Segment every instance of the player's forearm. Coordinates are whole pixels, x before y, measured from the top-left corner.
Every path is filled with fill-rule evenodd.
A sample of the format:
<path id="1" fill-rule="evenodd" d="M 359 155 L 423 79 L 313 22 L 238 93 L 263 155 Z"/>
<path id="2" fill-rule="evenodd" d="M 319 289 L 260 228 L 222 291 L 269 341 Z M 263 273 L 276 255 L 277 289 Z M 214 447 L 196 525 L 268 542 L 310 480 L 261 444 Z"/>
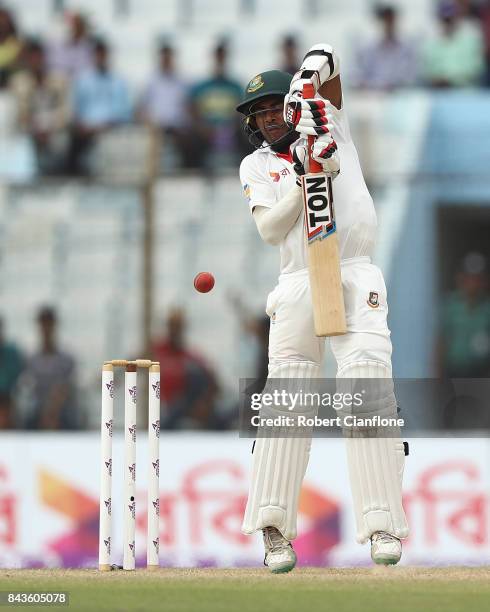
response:
<path id="1" fill-rule="evenodd" d="M 285 237 L 295 224 L 303 208 L 302 193 L 300 187 L 294 186 L 287 195 L 280 200 L 271 208 L 264 207 L 259 205 L 255 207 L 253 214 L 260 236 L 267 243 L 273 245 L 279 244 Z"/>

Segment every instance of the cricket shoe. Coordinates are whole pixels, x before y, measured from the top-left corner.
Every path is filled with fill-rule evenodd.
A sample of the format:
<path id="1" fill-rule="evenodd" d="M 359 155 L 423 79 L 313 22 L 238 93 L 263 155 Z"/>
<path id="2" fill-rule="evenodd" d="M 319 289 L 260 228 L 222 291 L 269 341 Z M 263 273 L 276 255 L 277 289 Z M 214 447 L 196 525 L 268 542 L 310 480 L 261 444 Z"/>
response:
<path id="1" fill-rule="evenodd" d="M 376 564 L 393 565 L 399 562 L 402 552 L 402 545 L 400 539 L 386 532 L 379 531 L 374 533 L 371 537 L 371 558 Z"/>
<path id="2" fill-rule="evenodd" d="M 268 566 L 272 573 L 285 573 L 290 571 L 296 566 L 297 558 L 291 543 L 274 527 L 267 527 L 262 529 L 265 549 L 264 565 Z"/>

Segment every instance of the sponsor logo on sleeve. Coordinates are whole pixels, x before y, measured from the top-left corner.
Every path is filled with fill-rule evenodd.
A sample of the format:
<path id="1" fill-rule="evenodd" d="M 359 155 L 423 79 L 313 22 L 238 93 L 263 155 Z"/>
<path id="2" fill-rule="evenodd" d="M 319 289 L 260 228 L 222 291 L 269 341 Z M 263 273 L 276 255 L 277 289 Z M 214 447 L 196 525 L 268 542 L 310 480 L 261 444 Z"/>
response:
<path id="1" fill-rule="evenodd" d="M 251 192 L 249 184 L 244 184 L 243 187 L 244 194 L 247 200 L 250 202 L 251 198 Z"/>
<path id="2" fill-rule="evenodd" d="M 279 182 L 281 178 L 281 177 L 285 177 L 291 174 L 288 168 L 284 168 L 278 172 L 270 171 L 269 174 L 273 181 L 274 182 Z"/>

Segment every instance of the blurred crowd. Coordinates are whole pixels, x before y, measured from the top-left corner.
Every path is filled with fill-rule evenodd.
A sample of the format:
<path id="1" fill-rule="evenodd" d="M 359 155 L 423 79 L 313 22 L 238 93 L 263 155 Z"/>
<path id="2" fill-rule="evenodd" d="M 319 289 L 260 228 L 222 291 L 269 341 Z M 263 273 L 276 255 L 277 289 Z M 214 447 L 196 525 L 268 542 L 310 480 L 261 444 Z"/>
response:
<path id="1" fill-rule="evenodd" d="M 49 306 L 42 306 L 38 312 L 36 318 L 38 337 L 36 350 L 31 355 L 24 355 L 17 345 L 7 338 L 7 333 L 0 318 L 0 429 L 16 428 L 27 429 L 76 429 L 84 426 L 83 418 L 79 411 L 76 380 L 75 361 L 73 357 L 59 347 L 57 336 L 57 315 L 55 309 Z"/>
<path id="2" fill-rule="evenodd" d="M 110 41 L 95 35 L 99 28 L 80 13 L 68 14 L 65 38 L 53 40 L 46 36 L 26 37 L 16 26 L 15 11 L 0 7 L 0 107 L 7 98 L 15 110 L 15 132 L 30 140 L 40 175 L 90 176 L 94 170 L 94 150 L 105 135 L 129 125 L 149 126 L 160 134 L 172 154 L 164 159 L 175 169 L 211 172 L 223 167 L 235 167 L 251 147 L 245 139 L 235 107 L 241 97 L 243 85 L 230 70 L 230 46 L 226 40 L 218 40 L 212 50 L 212 69 L 208 77 L 193 83 L 179 68 L 179 49 L 168 40 L 159 42 L 153 73 L 139 92 L 113 67 Z M 394 91 L 409 87 L 426 87 L 441 91 L 469 87 L 490 87 L 490 0 L 434 0 L 434 33 L 426 37 L 404 35 L 403 15 L 395 4 L 377 4 L 373 14 L 377 32 L 369 41 L 361 36 L 343 65 L 348 67 L 343 74 L 347 84 L 361 91 Z M 16 345 L 0 322 L 0 429 L 83 429 L 89 425 L 89 417 L 84 411 L 74 356 L 60 347 L 57 336 L 58 320 L 56 309 L 46 305 L 36 314 L 37 348 L 31 355 Z M 166 314 L 164 336 L 155 339 L 150 348 L 151 357 L 162 364 L 162 402 L 161 423 L 163 429 L 229 429 L 236 424 L 236 405 L 226 405 L 218 375 L 204 357 L 187 344 L 185 311 L 175 309 Z M 490 377 L 490 310 L 488 262 L 482 254 L 470 253 L 463 259 L 455 277 L 454 290 L 443 298 L 435 369 L 440 377 Z M 268 317 L 254 318 L 236 298 L 233 305 L 245 334 L 254 338 L 258 349 L 255 376 L 262 386 L 267 376 Z M 292 73 L 298 69 L 304 50 L 298 37 L 288 34 L 280 42 L 280 58 L 276 67 Z M 0 140 L 6 136 L 0 118 Z"/>
<path id="3" fill-rule="evenodd" d="M 86 413 L 87 407 L 80 397 L 81 389 L 77 374 L 75 357 L 60 345 L 58 335 L 59 322 L 56 310 L 50 306 L 43 306 L 38 311 L 34 322 L 37 328 L 37 348 L 30 354 L 24 353 L 10 337 L 0 317 L 0 429 L 55 430 L 77 430 L 93 426 L 93 415 Z M 187 344 L 187 322 L 184 310 L 175 307 L 166 314 L 164 336 L 156 337 L 149 348 L 151 358 L 161 364 L 161 427 L 166 430 L 185 429 L 208 429 L 221 430 L 233 427 L 237 418 L 236 406 L 227 404 L 228 399 L 222 397 L 218 376 L 203 356 Z"/>
<path id="4" fill-rule="evenodd" d="M 173 168 L 207 171 L 236 165 L 251 148 L 242 133 L 235 107 L 241 96 L 243 84 L 231 73 L 229 65 L 229 46 L 226 40 L 218 41 L 212 51 L 212 71 L 206 79 L 192 83 L 178 68 L 178 50 L 168 41 L 161 41 L 158 47 L 155 70 L 141 91 L 133 91 L 126 79 L 112 68 L 110 42 L 94 35 L 98 27 L 79 12 L 67 15 L 67 31 L 64 39 L 50 41 L 49 37 L 27 38 L 17 27 L 13 11 L 0 7 L 0 96 L 10 96 L 14 104 L 17 130 L 29 138 L 35 151 L 37 168 L 40 174 L 89 175 L 93 169 L 90 158 L 99 139 L 111 129 L 131 124 L 150 125 L 162 134 L 171 152 L 167 159 Z M 360 35 L 359 43 L 346 63 L 350 69 L 343 73 L 350 85 L 357 88 L 389 91 L 404 87 L 423 86 L 437 88 L 490 87 L 490 0 L 439 0 L 434 2 L 435 33 L 423 40 L 402 34 L 403 16 L 394 4 L 377 4 L 373 17 L 379 27 L 377 36 L 368 42 Z M 285 35 L 280 44 L 281 58 L 277 67 L 293 73 L 298 68 L 303 51 L 295 35 Z"/>
<path id="5" fill-rule="evenodd" d="M 394 4 L 378 4 L 374 14 L 379 30 L 378 38 L 366 44 L 360 44 L 353 59 L 353 85 L 362 88 L 388 91 L 403 87 L 423 86 L 440 89 L 490 86 L 490 3 L 486 0 L 438 0 L 433 4 L 436 21 L 434 33 L 426 38 L 405 36 L 400 22 L 403 18 Z"/>
<path id="6" fill-rule="evenodd" d="M 83 429 L 94 425 L 80 396 L 81 391 L 77 377 L 75 357 L 60 346 L 58 338 L 58 315 L 52 306 L 42 306 L 36 314 L 37 347 L 32 354 L 26 354 L 9 338 L 0 316 L 0 429 L 25 429 L 68 430 Z M 206 359 L 187 342 L 188 323 L 184 309 L 174 307 L 165 314 L 163 335 L 153 338 L 148 355 L 161 365 L 161 427 L 165 430 L 224 430 L 237 428 L 239 416 L 237 402 L 229 397 L 221 387 L 218 374 Z M 476 251 L 464 255 L 455 272 L 452 289 L 443 296 L 439 314 L 439 336 L 436 352 L 435 374 L 439 379 L 490 378 L 490 304 L 488 262 L 486 257 Z M 269 319 L 266 315 L 257 316 L 247 310 L 239 296 L 230 296 L 230 305 L 236 315 L 243 334 L 254 345 L 255 365 L 252 374 L 257 390 L 263 390 L 268 374 L 268 349 Z M 453 406 L 445 417 L 449 428 L 457 411 Z M 478 414 L 474 428 L 483 422 Z"/>
<path id="7" fill-rule="evenodd" d="M 470 252 L 464 256 L 455 274 L 453 290 L 444 297 L 439 315 L 439 338 L 436 354 L 436 374 L 443 378 L 490 378 L 490 321 L 489 274 L 487 258 L 482 254 L 477 252 Z"/>
<path id="8" fill-rule="evenodd" d="M 49 175 L 88 176 L 91 172 L 91 155 L 98 140 L 110 130 L 130 124 L 150 125 L 160 131 L 173 152 L 175 166 L 186 169 L 207 170 L 238 164 L 240 157 L 250 150 L 242 133 L 235 108 L 242 94 L 242 85 L 228 71 L 228 43 L 219 40 L 212 51 L 213 68 L 209 77 L 191 84 L 176 70 L 176 52 L 170 44 L 164 41 L 158 47 L 155 73 L 150 76 L 141 92 L 133 92 L 125 78 L 112 68 L 110 45 L 107 40 L 93 35 L 90 24 L 84 15 L 78 13 L 67 15 L 68 30 L 65 39 L 53 41 L 37 38 L 24 38 L 17 28 L 12 13 L 0 8 L 0 93 L 13 100 L 18 131 L 28 136 L 34 146 L 39 173 Z"/>

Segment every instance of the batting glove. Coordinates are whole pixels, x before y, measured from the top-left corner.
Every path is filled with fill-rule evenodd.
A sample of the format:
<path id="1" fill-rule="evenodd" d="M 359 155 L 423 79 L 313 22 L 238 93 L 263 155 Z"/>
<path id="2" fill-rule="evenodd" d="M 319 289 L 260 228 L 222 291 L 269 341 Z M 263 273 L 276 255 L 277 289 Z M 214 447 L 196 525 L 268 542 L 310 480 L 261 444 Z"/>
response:
<path id="1" fill-rule="evenodd" d="M 340 173 L 340 159 L 337 144 L 330 133 L 320 136 L 315 139 L 312 149 L 312 158 L 316 161 L 321 164 L 324 172 L 330 175 L 334 178 Z"/>
<path id="2" fill-rule="evenodd" d="M 321 164 L 322 170 L 334 179 L 340 172 L 340 163 L 337 145 L 331 134 L 326 134 L 316 138 L 312 148 L 312 156 L 314 160 Z M 291 146 L 291 151 L 293 163 L 293 168 L 296 174 L 296 181 L 297 185 L 301 186 L 301 181 L 300 177 L 310 171 L 309 165 L 308 144 L 306 139 L 300 139 Z"/>
<path id="3" fill-rule="evenodd" d="M 300 69 L 293 77 L 290 87 L 290 94 L 302 93 L 304 84 L 312 84 L 316 93 L 322 84 L 336 77 L 339 73 L 339 60 L 333 49 L 329 44 L 321 43 L 312 47 L 307 53 L 304 58 Z"/>
<path id="4" fill-rule="evenodd" d="M 329 132 L 332 121 L 332 117 L 326 112 L 326 101 L 322 98 L 304 99 L 298 95 L 286 94 L 284 104 L 284 119 L 288 126 L 300 133 L 306 135 L 319 136 Z"/>

